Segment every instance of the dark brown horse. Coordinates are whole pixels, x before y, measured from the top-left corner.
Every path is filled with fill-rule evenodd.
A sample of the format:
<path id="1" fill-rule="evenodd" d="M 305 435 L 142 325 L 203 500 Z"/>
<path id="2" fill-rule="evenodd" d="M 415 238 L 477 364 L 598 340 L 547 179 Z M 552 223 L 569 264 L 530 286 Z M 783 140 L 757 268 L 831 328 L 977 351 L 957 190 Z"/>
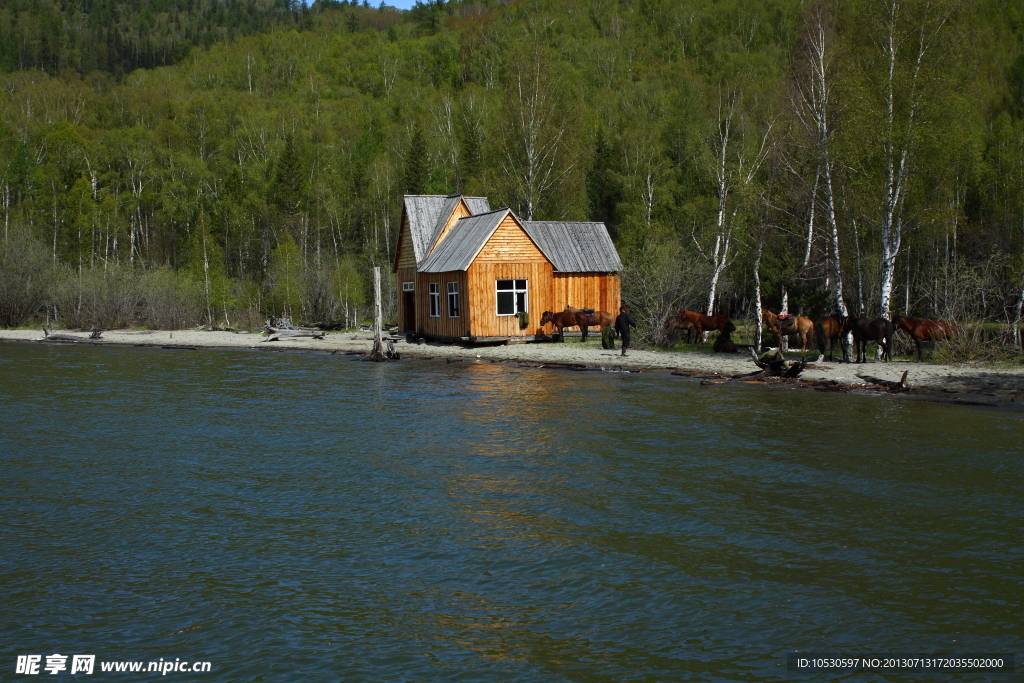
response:
<path id="1" fill-rule="evenodd" d="M 729 332 L 721 332 L 716 339 L 713 348 L 713 352 L 734 353 L 738 353 L 737 345 L 732 341 Z"/>
<path id="2" fill-rule="evenodd" d="M 841 339 L 843 336 L 843 325 L 842 318 L 835 315 L 831 315 L 817 320 L 814 325 L 816 337 L 820 354 L 824 357 L 825 353 L 826 341 L 828 342 L 828 360 L 833 360 L 833 349 L 837 342 L 843 350 L 843 343 Z"/>
<path id="3" fill-rule="evenodd" d="M 722 315 L 716 315 L 710 316 L 683 309 L 675 320 L 674 328 L 684 328 L 687 324 L 700 335 L 708 331 L 716 330 L 720 333 L 730 333 L 736 330 L 736 328 L 729 317 Z"/>
<path id="4" fill-rule="evenodd" d="M 897 315 L 892 321 L 895 329 L 904 331 L 909 335 L 916 345 L 919 363 L 922 359 L 922 342 L 948 338 L 956 334 L 957 329 L 954 323 L 947 321 L 917 318 L 909 318 Z"/>
<path id="5" fill-rule="evenodd" d="M 892 337 L 894 332 L 892 324 L 888 319 L 881 317 L 869 321 L 866 317 L 848 318 L 843 319 L 842 333 L 852 333 L 857 353 L 857 362 L 866 362 L 866 349 L 869 342 L 876 342 L 882 350 L 882 360 L 887 361 L 891 360 L 890 350 Z"/>
<path id="6" fill-rule="evenodd" d="M 596 326 L 603 330 L 603 328 L 610 326 L 614 324 L 614 319 L 612 315 L 605 311 L 597 311 L 593 309 L 577 309 L 567 305 L 563 312 L 578 313 L 584 313 L 587 317 L 587 326 L 590 327 Z"/>
<path id="7" fill-rule="evenodd" d="M 564 341 L 564 328 L 578 326 L 582 334 L 582 341 L 586 341 L 587 337 L 588 323 L 588 316 L 581 312 L 566 312 L 566 311 L 554 313 L 550 311 L 544 311 L 540 323 L 542 326 L 550 322 L 557 331 L 559 337 L 559 341 Z"/>

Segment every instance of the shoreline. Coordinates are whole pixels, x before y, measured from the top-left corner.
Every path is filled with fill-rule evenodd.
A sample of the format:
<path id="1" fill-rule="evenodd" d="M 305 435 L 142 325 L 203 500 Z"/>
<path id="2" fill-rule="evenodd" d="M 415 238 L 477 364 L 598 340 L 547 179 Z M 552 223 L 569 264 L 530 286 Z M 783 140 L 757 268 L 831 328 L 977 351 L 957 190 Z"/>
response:
<path id="1" fill-rule="evenodd" d="M 592 343 L 585 346 L 573 340 L 562 343 L 523 343 L 494 346 L 466 346 L 455 344 L 429 343 L 409 344 L 403 340 L 395 343 L 395 348 L 403 358 L 495 362 L 518 362 L 540 367 L 618 371 L 664 370 L 696 377 L 715 384 L 715 380 L 744 380 L 741 376 L 758 370 L 747 354 L 720 354 L 708 352 L 662 352 L 632 349 L 624 359 L 618 350 L 605 350 Z M 818 363 L 812 361 L 797 380 L 754 380 L 759 384 L 798 384 L 826 390 L 873 389 L 889 393 L 872 380 L 898 382 L 906 370 L 909 390 L 902 395 L 934 394 L 951 399 L 956 395 L 987 398 L 982 404 L 1007 401 L 1017 403 L 1024 401 L 1024 366 L 995 368 L 978 365 L 944 365 L 901 361 L 854 364 L 826 360 Z M 357 355 L 369 353 L 372 345 L 372 332 L 328 332 L 324 339 L 298 338 L 268 342 L 263 334 L 197 330 L 155 331 L 131 329 L 104 331 L 100 340 L 89 339 L 89 333 L 63 330 L 55 332 L 76 337 L 75 341 L 52 341 L 47 343 L 79 343 L 157 347 L 286 350 L 298 350 Z M 44 338 L 40 330 L 0 330 L 0 341 L 39 342 Z"/>

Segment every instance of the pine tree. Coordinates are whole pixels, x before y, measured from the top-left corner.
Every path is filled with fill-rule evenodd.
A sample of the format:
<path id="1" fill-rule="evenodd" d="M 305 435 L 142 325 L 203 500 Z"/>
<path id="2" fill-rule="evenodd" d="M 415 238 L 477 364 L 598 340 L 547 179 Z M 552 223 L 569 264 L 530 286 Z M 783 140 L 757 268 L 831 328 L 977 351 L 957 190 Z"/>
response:
<path id="1" fill-rule="evenodd" d="M 593 161 L 587 175 L 586 183 L 589 206 L 589 216 L 591 220 L 604 222 L 613 240 L 618 238 L 618 227 L 616 218 L 617 206 L 623 195 L 622 187 L 616 176 L 617 157 L 612 146 L 606 139 L 603 126 L 597 132 Z"/>
<path id="2" fill-rule="evenodd" d="M 417 124 L 412 136 L 409 150 L 406 157 L 403 179 L 403 186 L 406 193 L 411 194 L 422 194 L 427 182 L 429 175 L 426 145 L 421 125 Z"/>
<path id="3" fill-rule="evenodd" d="M 299 213 L 304 201 L 304 187 L 302 167 L 293 134 L 288 134 L 285 139 L 285 145 L 281 156 L 278 161 L 276 175 L 273 187 L 273 201 L 283 212 L 293 215 Z"/>

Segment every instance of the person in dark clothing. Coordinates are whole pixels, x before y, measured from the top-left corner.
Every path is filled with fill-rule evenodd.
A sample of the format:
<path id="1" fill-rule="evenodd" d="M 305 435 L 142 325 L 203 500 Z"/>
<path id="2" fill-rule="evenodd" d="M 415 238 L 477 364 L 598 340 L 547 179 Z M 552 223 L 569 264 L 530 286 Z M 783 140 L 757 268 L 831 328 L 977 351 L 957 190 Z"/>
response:
<path id="1" fill-rule="evenodd" d="M 634 327 L 635 323 L 630 316 L 628 311 L 628 307 L 624 305 L 620 307 L 620 313 L 616 318 L 614 327 L 616 332 L 622 337 L 622 356 L 626 356 L 626 350 L 630 342 L 630 327 Z"/>

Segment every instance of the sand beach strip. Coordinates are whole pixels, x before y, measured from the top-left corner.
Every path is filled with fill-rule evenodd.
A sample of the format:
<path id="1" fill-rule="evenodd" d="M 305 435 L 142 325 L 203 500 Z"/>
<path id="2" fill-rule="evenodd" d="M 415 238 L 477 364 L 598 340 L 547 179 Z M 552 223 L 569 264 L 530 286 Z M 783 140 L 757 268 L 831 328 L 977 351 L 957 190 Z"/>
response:
<path id="1" fill-rule="evenodd" d="M 452 362 L 516 362 L 538 367 L 631 371 L 664 370 L 708 378 L 741 379 L 737 377 L 758 370 L 746 354 L 719 354 L 708 352 L 667 352 L 630 349 L 624 358 L 619 351 L 604 350 L 594 340 L 585 345 L 572 338 L 563 343 L 524 343 L 504 345 L 468 345 L 433 343 L 408 343 L 403 339 L 394 345 L 403 359 L 434 359 Z M 814 356 L 808 355 L 812 362 L 799 377 L 803 382 L 843 388 L 876 386 L 872 380 L 896 382 L 907 372 L 907 386 L 932 393 L 989 397 L 1001 401 L 1024 402 L 1024 365 L 989 366 L 978 364 L 949 365 L 900 361 L 884 363 L 871 360 L 865 364 L 850 364 L 839 361 L 814 362 Z M 100 339 L 90 339 L 88 333 L 71 330 L 53 331 L 76 341 L 51 341 L 46 343 L 110 344 L 167 348 L 238 348 L 272 350 L 296 350 L 357 355 L 369 353 L 372 345 L 372 332 L 328 332 L 323 339 L 297 338 L 268 342 L 264 334 L 194 330 L 105 330 Z M 44 343 L 41 330 L 0 330 L 0 341 Z"/>

